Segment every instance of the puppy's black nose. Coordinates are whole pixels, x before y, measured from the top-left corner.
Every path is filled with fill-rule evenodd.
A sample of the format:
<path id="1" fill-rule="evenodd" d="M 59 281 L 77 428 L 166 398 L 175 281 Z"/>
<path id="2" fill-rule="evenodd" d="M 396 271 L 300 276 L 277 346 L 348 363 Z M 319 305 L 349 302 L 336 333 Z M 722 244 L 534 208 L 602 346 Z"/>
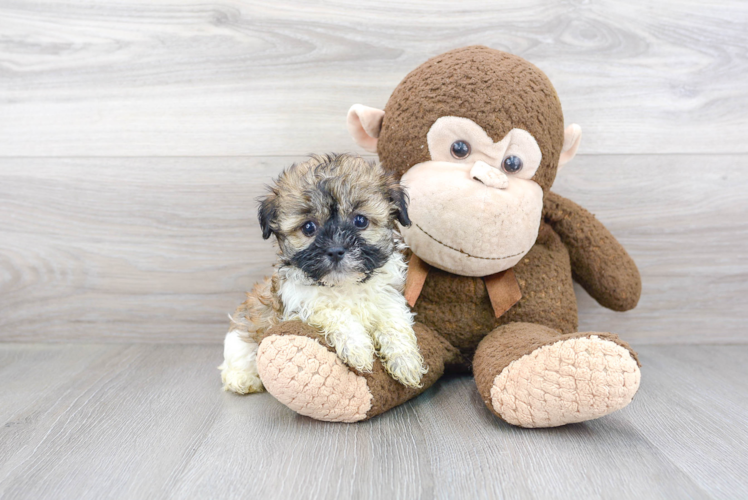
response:
<path id="1" fill-rule="evenodd" d="M 334 262 L 338 262 L 342 260 L 345 254 L 345 248 L 341 247 L 332 247 L 327 250 L 326 255 Z"/>

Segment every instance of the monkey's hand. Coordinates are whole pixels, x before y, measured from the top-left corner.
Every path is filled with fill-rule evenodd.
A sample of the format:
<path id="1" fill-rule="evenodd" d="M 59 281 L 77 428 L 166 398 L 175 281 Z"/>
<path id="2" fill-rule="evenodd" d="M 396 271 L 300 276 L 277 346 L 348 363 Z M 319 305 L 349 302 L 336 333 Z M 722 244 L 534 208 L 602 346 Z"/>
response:
<path id="1" fill-rule="evenodd" d="M 374 333 L 374 341 L 378 348 L 378 353 L 385 369 L 393 378 L 408 387 L 421 387 L 421 378 L 428 371 L 424 364 L 424 360 L 419 350 L 414 332 L 411 326 L 407 323 L 392 322 L 391 324 L 383 325 Z"/>
<path id="2" fill-rule="evenodd" d="M 641 278 L 636 265 L 623 247 L 607 229 L 589 212 L 580 206 L 557 194 L 549 191 L 544 200 L 544 219 L 562 239 L 569 252 L 574 279 L 599 303 L 603 306 L 616 311 L 624 311 L 632 309 L 636 306 L 641 294 Z"/>

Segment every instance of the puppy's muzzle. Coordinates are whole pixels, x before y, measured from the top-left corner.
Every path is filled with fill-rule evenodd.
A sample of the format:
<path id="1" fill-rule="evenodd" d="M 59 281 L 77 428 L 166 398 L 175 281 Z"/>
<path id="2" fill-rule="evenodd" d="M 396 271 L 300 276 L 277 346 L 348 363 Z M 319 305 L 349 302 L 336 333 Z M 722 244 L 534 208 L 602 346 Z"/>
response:
<path id="1" fill-rule="evenodd" d="M 346 250 L 343 246 L 334 246 L 328 248 L 326 252 L 326 256 L 330 259 L 330 261 L 336 264 L 343 260 L 345 256 Z"/>

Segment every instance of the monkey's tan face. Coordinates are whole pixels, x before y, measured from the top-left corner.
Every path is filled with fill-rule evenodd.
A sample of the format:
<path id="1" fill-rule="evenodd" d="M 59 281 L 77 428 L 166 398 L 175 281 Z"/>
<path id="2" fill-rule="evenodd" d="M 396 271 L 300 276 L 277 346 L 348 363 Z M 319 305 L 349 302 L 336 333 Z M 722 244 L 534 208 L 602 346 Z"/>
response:
<path id="1" fill-rule="evenodd" d="M 372 164 L 358 157 L 346 155 L 315 156 L 305 163 L 291 167 L 282 173 L 260 207 L 259 216 L 264 238 L 276 235 L 281 253 L 282 265 L 300 270 L 312 282 L 322 286 L 364 281 L 386 263 L 394 250 L 394 232 L 397 221 L 408 225 L 406 199 L 399 184 L 378 165 Z"/>
<path id="2" fill-rule="evenodd" d="M 559 169 L 573 158 L 580 143 L 581 129 L 574 123 L 565 128 L 560 101 L 551 83 L 543 72 L 522 58 L 486 47 L 475 46 L 458 49 L 434 57 L 408 74 L 394 90 L 384 110 L 354 104 L 348 112 L 347 123 L 350 134 L 362 148 L 378 154 L 385 168 L 402 176 L 401 180 L 409 191 L 412 226 L 403 230 L 404 239 L 416 255 L 436 267 L 461 275 L 484 276 L 505 270 L 516 264 L 534 245 L 541 222 L 544 190 L 549 189 Z"/>
<path id="3" fill-rule="evenodd" d="M 408 213 L 413 225 L 401 229 L 405 241 L 420 258 L 434 266 L 456 274 L 468 276 L 485 276 L 511 268 L 531 249 L 537 237 L 543 208 L 543 193 L 541 187 L 531 179 L 541 162 L 542 154 L 533 136 L 521 129 L 513 129 L 498 142 L 494 143 L 481 127 L 469 119 L 454 117 L 442 117 L 436 121 L 429 131 L 427 141 L 432 160 L 415 165 L 401 179 L 410 197 Z"/>

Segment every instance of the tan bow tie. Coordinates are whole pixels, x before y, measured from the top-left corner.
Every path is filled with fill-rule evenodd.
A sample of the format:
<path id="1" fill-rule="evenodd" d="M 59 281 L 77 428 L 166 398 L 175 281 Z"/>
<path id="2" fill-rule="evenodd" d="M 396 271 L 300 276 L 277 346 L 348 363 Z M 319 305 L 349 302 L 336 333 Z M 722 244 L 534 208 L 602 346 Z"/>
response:
<path id="1" fill-rule="evenodd" d="M 498 273 L 483 277 L 496 318 L 501 316 L 520 300 L 522 295 L 512 268 Z M 414 307 L 426 280 L 430 268 L 428 264 L 412 253 L 410 260 L 405 284 L 404 295 L 410 306 Z"/>

